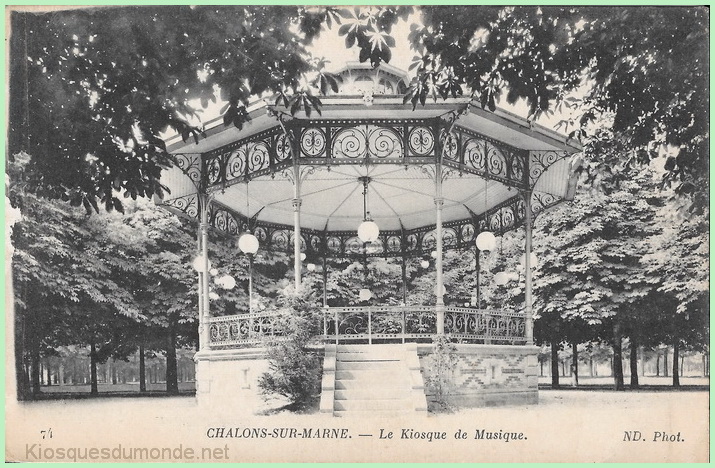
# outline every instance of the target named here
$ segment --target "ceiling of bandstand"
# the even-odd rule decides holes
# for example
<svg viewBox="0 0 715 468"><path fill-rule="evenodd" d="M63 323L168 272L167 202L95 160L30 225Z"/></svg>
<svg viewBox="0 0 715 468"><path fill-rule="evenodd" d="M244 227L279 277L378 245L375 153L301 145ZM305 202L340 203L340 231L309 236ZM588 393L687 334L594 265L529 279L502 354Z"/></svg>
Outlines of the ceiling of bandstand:
<svg viewBox="0 0 715 468"><path fill-rule="evenodd" d="M354 166L344 165L329 168L320 165L303 181L301 189L301 226L310 229L334 231L355 231L363 219L364 201L371 217L381 228L387 230L413 229L435 224L435 183L429 171L420 166L386 165ZM291 224L293 217L293 184L289 179L278 176L274 179L267 175L244 183L233 185L224 191L216 194L217 201L251 217L260 211L258 219L269 223ZM493 206L515 195L516 191L494 181L489 182L473 174L459 175L455 173L443 182L443 220L447 221L470 218L470 212L481 213L489 206ZM366 199L363 195L364 185L362 177L370 177Z"/></svg>

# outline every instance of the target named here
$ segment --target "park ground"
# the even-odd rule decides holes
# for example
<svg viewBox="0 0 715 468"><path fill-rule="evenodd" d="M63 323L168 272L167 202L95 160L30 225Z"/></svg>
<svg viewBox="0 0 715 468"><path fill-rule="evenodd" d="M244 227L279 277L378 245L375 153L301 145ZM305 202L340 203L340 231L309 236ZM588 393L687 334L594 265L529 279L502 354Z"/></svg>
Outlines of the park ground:
<svg viewBox="0 0 715 468"><path fill-rule="evenodd" d="M90 387L88 383L79 385L59 385L43 386L40 399L73 398L80 398L89 397ZM118 396L126 397L133 396L140 397L138 382L117 383L119 384L103 383L98 384L99 397ZM593 377L585 376L579 378L578 390L609 390L613 385L613 377L607 376L599 376ZM656 376L639 376L639 383L644 390L667 390L672 389L672 377ZM680 383L684 389L693 388L706 391L709 386L709 378L698 376L681 376ZM158 383L147 383L147 396L165 396L166 385L163 381ZM180 394L193 394L195 389L193 380L178 383ZM572 389L574 384L571 376L560 376L560 386L565 389ZM540 389L549 389L551 385L551 376L540 376L539 381ZM629 388L630 379L628 375L624 379L625 386Z"/></svg>
<svg viewBox="0 0 715 468"><path fill-rule="evenodd" d="M542 389L538 405L463 409L453 412L406 418L378 418L367 415L350 418L336 418L320 413L297 414L279 410L284 401L272 400L258 405L240 401L216 401L202 408L191 395L159 398L115 398L107 397L8 403L6 409L6 460L49 461L36 458L38 454L57 455L59 448L172 448L193 448L201 461L290 462L402 461L407 462L600 462L627 461L652 462L684 462L707 461L709 454L709 391L687 378L685 385L678 391L666 391L660 386L634 391L617 392L601 388L581 391ZM350 439L301 438L306 429L314 436L317 428L346 429ZM523 434L522 440L478 439L476 434L483 429L487 432ZM211 428L235 428L233 438L216 438L217 430ZM459 431L466 435L466 439L455 439ZM439 433L446 434L446 440L436 439ZM176 457L162 460L183 461Z"/></svg>

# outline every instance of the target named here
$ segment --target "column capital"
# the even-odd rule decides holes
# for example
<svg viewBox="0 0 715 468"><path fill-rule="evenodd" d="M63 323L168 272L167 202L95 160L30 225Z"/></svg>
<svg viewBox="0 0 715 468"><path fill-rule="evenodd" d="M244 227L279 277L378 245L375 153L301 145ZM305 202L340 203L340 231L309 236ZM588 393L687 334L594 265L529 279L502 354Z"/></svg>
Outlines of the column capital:
<svg viewBox="0 0 715 468"><path fill-rule="evenodd" d="M302 199L300 198L296 198L292 199L292 205L294 209L294 210L298 210L301 206L302 202Z"/></svg>
<svg viewBox="0 0 715 468"><path fill-rule="evenodd" d="M441 208L443 206L444 202L444 198L440 197L435 197L434 200L434 202L436 206Z"/></svg>

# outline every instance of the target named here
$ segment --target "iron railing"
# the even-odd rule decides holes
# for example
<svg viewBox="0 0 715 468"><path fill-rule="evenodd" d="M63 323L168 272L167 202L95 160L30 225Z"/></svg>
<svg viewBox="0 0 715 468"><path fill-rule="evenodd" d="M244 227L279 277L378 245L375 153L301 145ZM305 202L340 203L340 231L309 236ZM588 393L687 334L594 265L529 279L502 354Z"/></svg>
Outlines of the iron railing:
<svg viewBox="0 0 715 468"><path fill-rule="evenodd" d="M265 338L284 335L278 324L280 318L283 312L279 311L263 311L252 313L228 316L212 317L208 319L210 347L249 345L253 345L261 343Z"/></svg>
<svg viewBox="0 0 715 468"><path fill-rule="evenodd" d="M434 306L371 306L369 307L336 307L324 308L324 340L329 341L364 341L371 344L373 340L386 341L413 341L422 339L429 340L436 332L436 318Z"/></svg>
<svg viewBox="0 0 715 468"><path fill-rule="evenodd" d="M466 307L451 307L446 307L445 316L445 331L454 339L471 342L522 344L526 342L525 331L525 314L521 312L493 309L478 309Z"/></svg>
<svg viewBox="0 0 715 468"><path fill-rule="evenodd" d="M324 339L329 342L383 342L430 341L437 332L435 306L372 306L370 307L333 307L324 309ZM503 310L488 310L464 307L445 306L444 331L456 341L480 343L522 344L526 342L525 333L525 321L523 313Z"/></svg>
<svg viewBox="0 0 715 468"><path fill-rule="evenodd" d="M437 332L435 306L370 306L366 307L331 307L323 309L323 341L339 343L346 342L358 343L389 342L430 342ZM525 318L523 312L503 310L445 306L444 330L455 341L471 343L498 344L522 344L526 343L525 330ZM260 344L267 338L284 336L279 324L283 311L265 311L255 313L210 318L208 322L211 347L228 347Z"/></svg>

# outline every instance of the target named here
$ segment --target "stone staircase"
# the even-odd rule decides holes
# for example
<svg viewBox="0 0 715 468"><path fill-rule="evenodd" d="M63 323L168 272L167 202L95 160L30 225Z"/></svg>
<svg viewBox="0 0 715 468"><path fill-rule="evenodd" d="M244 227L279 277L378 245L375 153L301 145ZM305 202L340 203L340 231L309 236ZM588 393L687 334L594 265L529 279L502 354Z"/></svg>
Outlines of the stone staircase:
<svg viewBox="0 0 715 468"><path fill-rule="evenodd" d="M338 416L354 415L389 416L400 414L417 413L426 414L427 406L416 343L409 344L337 345L333 344L325 346L325 353L321 396L320 411Z"/></svg>

